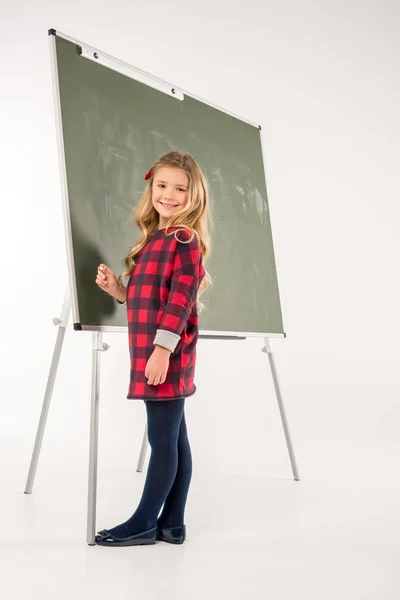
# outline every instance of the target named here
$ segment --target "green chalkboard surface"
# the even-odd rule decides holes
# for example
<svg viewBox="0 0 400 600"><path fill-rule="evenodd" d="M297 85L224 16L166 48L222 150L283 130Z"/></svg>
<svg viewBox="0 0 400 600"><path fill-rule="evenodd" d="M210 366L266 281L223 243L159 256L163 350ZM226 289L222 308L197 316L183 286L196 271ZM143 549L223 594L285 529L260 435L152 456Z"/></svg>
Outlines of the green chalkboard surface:
<svg viewBox="0 0 400 600"><path fill-rule="evenodd" d="M98 288L95 282L98 263L105 262L118 274L122 271L122 261L140 234L131 215L145 187L144 176L156 158L171 150L181 150L192 154L201 166L208 181L213 208L212 253L206 265L214 285L200 297L205 308L199 315L200 334L259 336L284 335L263 162L260 128L184 92L183 99L178 99L132 77L87 59L81 53L81 43L54 32L51 39L63 196L73 318L76 329L112 331L127 327L126 309Z"/></svg>

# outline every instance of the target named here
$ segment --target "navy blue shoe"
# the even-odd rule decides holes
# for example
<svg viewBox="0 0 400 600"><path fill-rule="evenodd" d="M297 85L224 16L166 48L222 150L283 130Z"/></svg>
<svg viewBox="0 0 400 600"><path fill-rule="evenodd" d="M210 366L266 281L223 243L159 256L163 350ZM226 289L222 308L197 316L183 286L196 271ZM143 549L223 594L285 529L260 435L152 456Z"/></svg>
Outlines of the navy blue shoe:
<svg viewBox="0 0 400 600"><path fill-rule="evenodd" d="M171 528L163 528L157 527L157 531L156 538L158 540L163 541L174 544L181 544L185 541L186 537L186 525L178 526Z"/></svg>
<svg viewBox="0 0 400 600"><path fill-rule="evenodd" d="M95 543L99 545L108 546L123 546L144 545L155 544L156 538L157 527L148 530L131 536L121 538L113 536L107 529L99 531L95 538Z"/></svg>

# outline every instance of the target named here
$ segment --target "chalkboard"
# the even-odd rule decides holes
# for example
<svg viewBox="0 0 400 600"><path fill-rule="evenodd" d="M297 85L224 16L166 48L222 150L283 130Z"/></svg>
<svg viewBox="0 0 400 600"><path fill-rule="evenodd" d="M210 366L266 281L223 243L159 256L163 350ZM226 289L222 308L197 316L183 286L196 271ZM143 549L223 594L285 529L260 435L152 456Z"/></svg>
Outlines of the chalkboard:
<svg viewBox="0 0 400 600"><path fill-rule="evenodd" d="M126 307L120 305L97 286L95 280L98 264L104 261L117 275L123 270L122 261L140 235L132 215L145 187L144 176L157 158L171 150L183 150L196 158L208 181L213 209L212 252L206 265L214 285L201 296L205 308L199 315L199 332L205 336L284 336L262 152L260 127L213 106L185 92L178 99L151 85L135 78L135 68L127 75L113 68L87 59L81 49L94 53L95 49L51 29L50 36L66 235L73 321L75 329L99 331L115 331L127 328ZM116 65L123 64L114 59Z"/></svg>

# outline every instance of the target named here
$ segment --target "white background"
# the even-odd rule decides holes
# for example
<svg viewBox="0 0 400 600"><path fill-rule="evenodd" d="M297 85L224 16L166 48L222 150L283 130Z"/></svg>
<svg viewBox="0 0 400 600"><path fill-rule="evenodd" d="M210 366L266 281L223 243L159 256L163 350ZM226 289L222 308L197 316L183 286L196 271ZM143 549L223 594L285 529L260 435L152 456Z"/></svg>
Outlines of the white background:
<svg viewBox="0 0 400 600"><path fill-rule="evenodd" d="M299 470L301 482L329 482L398 485L400 375L399 370L400 309L399 260L399 105L399 4L389 1L338 1L224 2L220 1L123 3L24 0L1 6L1 21L1 259L1 489L7 493L23 493L57 331L51 319L60 315L67 281L67 270L47 29L54 28L263 126L269 203L286 340L271 340ZM209 476L236 477L243 487L251 477L267 478L279 485L293 480L268 361L261 338L243 341L199 341L196 375L197 394L185 402L197 486ZM81 500L75 508L84 527L87 482L92 333L73 331L70 320L61 357L35 483L37 493L52 489L75 491ZM106 334L104 339L112 348L101 356L99 468L99 511L107 500L107 487L140 476L135 471L146 418L143 402L126 400L129 375L128 344L124 334Z"/></svg>

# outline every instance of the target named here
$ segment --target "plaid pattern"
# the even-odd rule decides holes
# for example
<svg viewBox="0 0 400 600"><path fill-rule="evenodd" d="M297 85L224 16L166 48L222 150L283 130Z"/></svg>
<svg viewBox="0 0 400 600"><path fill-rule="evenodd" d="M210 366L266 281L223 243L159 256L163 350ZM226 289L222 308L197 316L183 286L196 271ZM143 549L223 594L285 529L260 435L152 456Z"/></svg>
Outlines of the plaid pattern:
<svg viewBox="0 0 400 600"><path fill-rule="evenodd" d="M169 236L165 236L165 228L155 231L147 243L135 259L137 263L132 272L127 287L127 307L129 346L131 366L128 399L172 400L193 395L196 390L194 380L196 357L196 345L198 337L198 319L196 298L199 286L205 274L202 262L201 246L196 235L191 243L180 243L172 232L176 231L177 227L168 229ZM165 382L158 385L148 385L145 375L146 364L155 348L154 344L163 339L168 339L174 350L169 357L169 366ZM189 239L189 234L185 231L180 231L177 235L181 241Z"/></svg>

